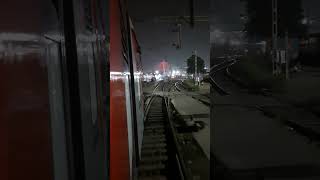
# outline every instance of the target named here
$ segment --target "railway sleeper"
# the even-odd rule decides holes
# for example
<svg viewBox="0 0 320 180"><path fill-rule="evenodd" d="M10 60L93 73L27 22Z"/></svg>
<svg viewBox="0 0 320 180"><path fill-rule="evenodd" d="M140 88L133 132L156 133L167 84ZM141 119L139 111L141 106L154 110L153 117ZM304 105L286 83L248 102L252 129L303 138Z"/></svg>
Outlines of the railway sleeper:
<svg viewBox="0 0 320 180"><path fill-rule="evenodd" d="M164 124L164 120L162 119L148 119L150 120L146 121L145 125L148 126L148 125L159 124Z"/></svg>
<svg viewBox="0 0 320 180"><path fill-rule="evenodd" d="M159 120L164 121L165 118L162 116L154 116L150 117L147 117L147 122L150 120Z"/></svg>
<svg viewBox="0 0 320 180"><path fill-rule="evenodd" d="M162 119L149 119L149 120L145 122L145 124L146 126L154 124L164 124L164 120Z"/></svg>
<svg viewBox="0 0 320 180"><path fill-rule="evenodd" d="M165 176L166 174L165 170L159 170L155 171L143 171L139 172L139 176L142 177L154 177L161 176Z"/></svg>
<svg viewBox="0 0 320 180"><path fill-rule="evenodd" d="M162 107L152 107L149 109L153 112L155 112L162 113L163 111Z"/></svg>
<svg viewBox="0 0 320 180"><path fill-rule="evenodd" d="M150 112L151 111L154 113L163 113L163 112L162 108L150 108Z"/></svg>
<svg viewBox="0 0 320 180"><path fill-rule="evenodd" d="M148 115L147 120L152 119L164 119L164 115Z"/></svg>
<svg viewBox="0 0 320 180"><path fill-rule="evenodd" d="M148 163L149 164L156 164L160 162L166 161L168 160L168 156L166 155L158 155L154 156L151 155L143 157L140 161L142 164Z"/></svg>
<svg viewBox="0 0 320 180"><path fill-rule="evenodd" d="M145 123L145 127L155 126L164 125L164 121L148 121Z"/></svg>
<svg viewBox="0 0 320 180"><path fill-rule="evenodd" d="M144 132L145 136L158 135L159 135L164 133L164 130L148 130Z"/></svg>
<svg viewBox="0 0 320 180"><path fill-rule="evenodd" d="M152 133L146 133L145 136L151 135L149 136L164 134L160 132L155 132L157 133L154 132L150 132Z"/></svg>
<svg viewBox="0 0 320 180"><path fill-rule="evenodd" d="M164 128L165 127L163 123L159 124L161 123L156 123L158 124L151 124L145 127L145 130L151 129L155 129Z"/></svg>
<svg viewBox="0 0 320 180"><path fill-rule="evenodd" d="M154 176L142 176L138 179L141 180L167 180L166 176L158 175Z"/></svg>
<svg viewBox="0 0 320 180"><path fill-rule="evenodd" d="M150 112L159 113L163 113L163 108L161 107L152 107L148 110L150 110Z"/></svg>
<svg viewBox="0 0 320 180"><path fill-rule="evenodd" d="M154 109L158 108L158 109L162 108L162 101L161 100L159 101L153 101L152 106L150 106L150 109Z"/></svg>
<svg viewBox="0 0 320 180"><path fill-rule="evenodd" d="M156 144L165 143L167 142L161 141L148 141L150 142L145 142L142 144L146 145L151 146Z"/></svg>
<svg viewBox="0 0 320 180"><path fill-rule="evenodd" d="M167 137L163 134L158 134L160 135L154 135L144 136L144 139L150 139L154 138L155 139L159 138L163 138Z"/></svg>
<svg viewBox="0 0 320 180"><path fill-rule="evenodd" d="M145 133L158 132L164 133L165 130L164 127L162 128L153 128L145 129L144 131Z"/></svg>
<svg viewBox="0 0 320 180"><path fill-rule="evenodd" d="M141 154L142 156L147 155L160 155L165 154L167 153L167 149L165 148L158 148L156 149L143 149L141 152Z"/></svg>
<svg viewBox="0 0 320 180"><path fill-rule="evenodd" d="M150 141L148 142L144 142L144 145L147 146L151 146L156 144L167 143L163 141Z"/></svg>
<svg viewBox="0 0 320 180"><path fill-rule="evenodd" d="M168 145L165 143L157 143L155 144L144 144L142 148L143 149L149 149L152 148L150 149L157 148L164 148Z"/></svg>
<svg viewBox="0 0 320 180"><path fill-rule="evenodd" d="M164 127L156 126L152 127L146 127L144 131L145 132L149 133L148 132L150 133L151 132L164 132Z"/></svg>
<svg viewBox="0 0 320 180"><path fill-rule="evenodd" d="M160 122L164 122L164 118L162 117L149 117L146 122L154 122L159 121Z"/></svg>
<svg viewBox="0 0 320 180"><path fill-rule="evenodd" d="M151 113L153 114L148 114L147 118L149 119L150 118L164 118L164 114L162 113L154 113L156 114Z"/></svg>
<svg viewBox="0 0 320 180"><path fill-rule="evenodd" d="M162 137L158 138L160 137L155 138L153 137L145 137L143 140L143 142L156 141L164 141L162 142L166 141L166 138Z"/></svg>
<svg viewBox="0 0 320 180"><path fill-rule="evenodd" d="M146 136L143 140L144 143L155 142L165 142L168 140L165 138L160 138L162 137L158 138L150 137Z"/></svg>
<svg viewBox="0 0 320 180"><path fill-rule="evenodd" d="M150 123L146 124L144 128L145 128L145 131L156 129L165 129L164 123L159 123L161 122L157 123Z"/></svg>
<svg viewBox="0 0 320 180"><path fill-rule="evenodd" d="M151 164L153 165L147 164L141 164L139 168L139 173L143 173L145 172L147 173L148 171L154 173L154 171L158 171L159 172L156 172L160 174L162 170L165 170L166 166L166 165L162 163L159 163L155 164Z"/></svg>
<svg viewBox="0 0 320 180"><path fill-rule="evenodd" d="M157 121L161 121L164 122L164 118L162 117L149 117L147 120L147 122Z"/></svg>
<svg viewBox="0 0 320 180"><path fill-rule="evenodd" d="M147 135L151 135L149 134L155 133L159 134L159 133L163 134L165 130L163 129L165 128L160 128L162 129L148 129L144 130L144 133Z"/></svg>

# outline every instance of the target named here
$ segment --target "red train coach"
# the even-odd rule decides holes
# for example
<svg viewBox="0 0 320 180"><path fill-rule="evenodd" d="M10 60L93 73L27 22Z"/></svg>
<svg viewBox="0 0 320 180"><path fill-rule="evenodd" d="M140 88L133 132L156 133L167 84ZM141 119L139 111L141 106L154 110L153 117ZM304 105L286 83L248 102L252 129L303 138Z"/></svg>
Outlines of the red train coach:
<svg viewBox="0 0 320 180"><path fill-rule="evenodd" d="M143 126L143 102L141 86L142 79L140 55L139 47L135 35L132 24L127 13L125 1L112 0L110 10L111 14L110 21L110 72L111 76L110 85L110 115L111 119L110 128L110 138L111 142L110 153L110 177L116 179L129 179L136 175L136 167L138 160L142 142Z"/></svg>
<svg viewBox="0 0 320 180"><path fill-rule="evenodd" d="M27 1L12 0L3 2L0 8L0 71L1 85L0 118L4 124L0 126L1 136L4 143L1 147L1 153L8 156L1 155L1 172L0 179L51 180L77 180L108 179L115 180L130 179L136 176L136 166L139 159L143 130L143 99L141 87L141 70L140 49L131 23L127 11L126 0L72 0L68 1L58 0L31 0Z"/></svg>

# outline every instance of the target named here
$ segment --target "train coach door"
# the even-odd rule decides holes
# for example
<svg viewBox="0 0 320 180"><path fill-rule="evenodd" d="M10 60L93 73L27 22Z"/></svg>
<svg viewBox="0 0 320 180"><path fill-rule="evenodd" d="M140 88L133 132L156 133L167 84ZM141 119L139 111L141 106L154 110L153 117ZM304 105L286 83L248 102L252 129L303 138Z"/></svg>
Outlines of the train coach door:
<svg viewBox="0 0 320 180"><path fill-rule="evenodd" d="M139 47L138 42L135 35L132 23L130 19L130 38L131 48L130 52L131 56L130 66L131 82L132 87L131 88L132 100L134 103L134 111L133 115L135 116L135 122L134 120L135 126L135 132L136 130L135 140L137 148L137 152L136 156L139 158L141 153L142 141L143 137L144 125L143 121L144 115L143 99L141 87L141 83L142 78L141 73L142 70L140 65L141 61L140 60Z"/></svg>
<svg viewBox="0 0 320 180"><path fill-rule="evenodd" d="M63 1L64 25L66 56L65 69L66 77L66 90L67 98L66 103L68 106L67 132L68 144L68 157L70 169L70 175L72 180L103 180L108 179L108 142L107 125L109 121L109 117L107 113L107 100L108 77L106 77L107 65L108 57L105 48L106 48L105 29L107 28L102 22L108 17L101 18L108 13L102 14L103 11L108 11L107 1L103 3L100 1L87 1L83 0L77 1L73 0L71 1Z"/></svg>
<svg viewBox="0 0 320 180"><path fill-rule="evenodd" d="M133 104L130 92L131 87L132 89L130 82L130 75L128 74L126 74L124 78L125 84L125 91L126 103L126 107L127 111L126 112L127 118L128 136L128 144L129 146L128 151L129 149L130 173L133 177L134 175L134 151L135 153L133 137L134 137L133 125L133 121L132 106L135 104Z"/></svg>
<svg viewBox="0 0 320 180"><path fill-rule="evenodd" d="M52 140L53 166L54 170L54 176L55 180L68 180L68 171L66 135L65 118L65 111L63 90L62 59L62 48L61 43L47 36L48 41L53 41L49 44L45 50L45 53L47 61L48 73L49 98L50 106L50 116Z"/></svg>
<svg viewBox="0 0 320 180"><path fill-rule="evenodd" d="M128 90L128 92L126 92L128 99L127 97L127 102L130 103L131 108L129 109L131 118L130 119L130 124L128 124L130 128L131 134L129 137L129 141L131 146L132 146L132 150L130 150L131 162L131 173L134 178L138 175L137 168L138 163L140 159L140 153L139 132L140 128L143 128L143 123L138 124L138 118L137 114L139 107L138 105L137 107L137 91L136 89L137 77L135 53L135 45L132 40L133 40L132 33L132 25L127 11L122 11L126 13L122 15L126 18L124 18L123 17L126 28L125 34L127 41L127 57L128 57L126 62L128 74L128 84L126 90ZM142 140L141 143L142 145Z"/></svg>

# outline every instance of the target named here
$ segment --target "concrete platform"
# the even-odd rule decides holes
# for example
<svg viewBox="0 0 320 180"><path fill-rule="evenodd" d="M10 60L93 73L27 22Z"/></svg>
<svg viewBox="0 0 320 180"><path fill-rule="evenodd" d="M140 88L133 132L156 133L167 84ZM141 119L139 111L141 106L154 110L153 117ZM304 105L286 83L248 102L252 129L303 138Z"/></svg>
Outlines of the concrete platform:
<svg viewBox="0 0 320 180"><path fill-rule="evenodd" d="M193 116L195 121L201 121L205 123L205 127L201 130L197 132L194 132L193 135L195 139L198 143L209 160L210 158L210 115L209 117L210 111L209 107L189 96L177 93L173 96L171 96L172 100L171 101L180 115L185 116ZM207 115L207 117L206 117L202 115Z"/></svg>

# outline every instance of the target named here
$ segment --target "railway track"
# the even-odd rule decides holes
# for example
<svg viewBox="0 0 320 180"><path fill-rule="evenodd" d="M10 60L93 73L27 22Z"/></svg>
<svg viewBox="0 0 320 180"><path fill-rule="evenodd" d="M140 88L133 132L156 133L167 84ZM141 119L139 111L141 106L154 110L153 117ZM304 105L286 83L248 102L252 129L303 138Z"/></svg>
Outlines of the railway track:
<svg viewBox="0 0 320 180"><path fill-rule="evenodd" d="M281 123L288 127L291 131L295 131L298 134L307 138L308 138L309 142L315 142L319 145L320 139L320 123L318 120L310 119L306 118L306 119L302 118L298 119L293 118L289 118L287 119L281 119ZM300 111L302 110L306 112L310 112L310 110L292 103L285 100L282 100L273 96L271 92L270 92L266 89L258 89L254 91L250 90L255 93L263 96L267 96L274 99L282 104L282 107L286 107L288 108L290 107L296 111ZM240 79L238 79L232 75L229 69L230 68L226 68L224 75L231 80L231 82L237 85L239 89L242 88L250 89L249 85L245 82ZM264 106L258 105L254 108L262 112L267 116L271 118L281 118L278 114L268 110L268 106ZM249 94L250 92L250 91L248 91Z"/></svg>
<svg viewBox="0 0 320 180"><path fill-rule="evenodd" d="M163 107L163 97L157 96L152 99L145 123L144 138L142 147L140 164L139 169L139 180L156 179L163 180L168 179L167 169L168 167L168 153L166 132L165 123L165 111Z"/></svg>
<svg viewBox="0 0 320 180"><path fill-rule="evenodd" d="M141 153L141 157L138 168L139 172L139 180L165 180L169 179L176 180L182 179L183 175L179 163L176 158L177 156L177 149L174 138L174 133L171 126L169 119L168 109L166 101L164 97L158 95L154 95L151 99L147 109L145 120L144 131L144 136L143 140ZM164 91L171 87L164 82L159 82L158 86L155 88L154 92L159 91Z"/></svg>
<svg viewBox="0 0 320 180"><path fill-rule="evenodd" d="M210 76L209 81L212 86L215 90L216 92L222 96L230 95L230 92L229 92L215 81L213 77L219 72L220 72L227 69L231 66L238 62L236 61L238 60L226 60L210 68Z"/></svg>
<svg viewBox="0 0 320 180"><path fill-rule="evenodd" d="M196 99L196 100L201 102L202 103L207 106L210 106L210 101L207 100L210 100L210 96L200 95L201 94L197 95L193 95L187 94L190 96L194 99ZM179 92L184 91L188 91L188 89L186 89L183 85L181 81L179 82L174 83L175 90L176 88ZM184 89L186 90L183 90Z"/></svg>
<svg viewBox="0 0 320 180"><path fill-rule="evenodd" d="M223 88L211 77L210 78L210 83L212 86L216 91L218 93L222 96L230 95L230 93L228 92Z"/></svg>

